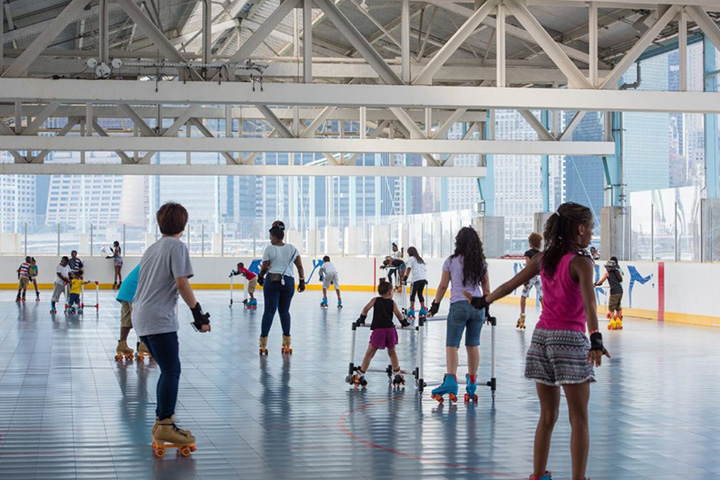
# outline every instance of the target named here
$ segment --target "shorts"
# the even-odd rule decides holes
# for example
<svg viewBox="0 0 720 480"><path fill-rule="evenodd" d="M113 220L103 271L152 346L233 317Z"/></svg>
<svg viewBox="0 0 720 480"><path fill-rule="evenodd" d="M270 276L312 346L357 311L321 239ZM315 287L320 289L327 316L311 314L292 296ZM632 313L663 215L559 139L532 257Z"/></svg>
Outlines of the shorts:
<svg viewBox="0 0 720 480"><path fill-rule="evenodd" d="M28 286L30 281L28 277L20 277L19 280L19 288L26 290Z"/></svg>
<svg viewBox="0 0 720 480"><path fill-rule="evenodd" d="M529 297L530 291L533 287L536 289L537 298L542 301L543 295L542 284L540 276L536 275L526 284L524 286L521 295L522 297L527 298Z"/></svg>
<svg viewBox="0 0 720 480"><path fill-rule="evenodd" d="M131 318L132 308L132 303L125 301L121 301L121 328L132 328L132 322Z"/></svg>
<svg viewBox="0 0 720 480"><path fill-rule="evenodd" d="M340 289L339 278L337 271L332 273L326 273L323 278L323 289L328 289L332 283L336 289Z"/></svg>
<svg viewBox="0 0 720 480"><path fill-rule="evenodd" d="M463 333L465 330L465 345L469 347L474 347L479 346L481 330L485 321L485 310L476 310L468 301L459 301L451 304L447 319L446 340L446 346L459 348Z"/></svg>
<svg viewBox="0 0 720 480"><path fill-rule="evenodd" d="M114 266L118 267L123 265L123 261L122 257L115 257L114 260Z"/></svg>
<svg viewBox="0 0 720 480"><path fill-rule="evenodd" d="M618 294L611 294L609 298L608 307L609 312L615 311L619 311L622 309L621 305L621 301L623 296L623 292Z"/></svg>
<svg viewBox="0 0 720 480"><path fill-rule="evenodd" d="M376 349L381 350L387 348L394 348L398 342L398 336L395 328L378 328L372 331L369 344Z"/></svg>
<svg viewBox="0 0 720 480"><path fill-rule="evenodd" d="M248 281L248 294L254 294L255 290L256 292L257 282L257 277L254 278Z"/></svg>
<svg viewBox="0 0 720 480"><path fill-rule="evenodd" d="M71 293L69 296L69 300L68 304L72 306L73 305L80 305L80 294Z"/></svg>
<svg viewBox="0 0 720 480"><path fill-rule="evenodd" d="M551 386L559 386L567 384L579 384L587 382L595 382L594 369L586 359L590 348L590 343L583 332L568 330L552 330L536 328L533 334L532 340L526 356L525 377L539 383Z"/></svg>

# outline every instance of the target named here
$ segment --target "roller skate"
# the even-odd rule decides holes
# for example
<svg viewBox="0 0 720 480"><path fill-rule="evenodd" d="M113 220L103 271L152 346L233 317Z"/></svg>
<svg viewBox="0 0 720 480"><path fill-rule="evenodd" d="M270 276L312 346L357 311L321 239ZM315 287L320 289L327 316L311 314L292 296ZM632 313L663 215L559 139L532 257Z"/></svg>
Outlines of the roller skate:
<svg viewBox="0 0 720 480"><path fill-rule="evenodd" d="M191 452L196 451L195 442L195 438L189 431L178 428L174 422L174 417L159 421L152 435L153 439L152 447L155 457L162 458L165 454L166 448L176 448L179 455L186 457L190 456Z"/></svg>
<svg viewBox="0 0 720 480"><path fill-rule="evenodd" d="M428 310L424 307L421 307L421 308L419 312L418 317L422 319L426 318L428 314Z"/></svg>
<svg viewBox="0 0 720 480"><path fill-rule="evenodd" d="M147 348L147 346L142 342L138 342L137 345L136 359L140 362L144 361L146 357L150 360L152 360L152 356Z"/></svg>
<svg viewBox="0 0 720 480"><path fill-rule="evenodd" d="M529 480L552 480L551 472L547 471L546 471L544 475L540 476L536 475L530 475Z"/></svg>
<svg viewBox="0 0 720 480"><path fill-rule="evenodd" d="M405 385L405 379L403 375L398 371L393 373L395 373L394 379L393 377L392 383L393 387L398 388Z"/></svg>
<svg viewBox="0 0 720 480"><path fill-rule="evenodd" d="M133 359L134 351L128 347L126 340L120 340L117 345L116 352L115 361L118 362L124 359L130 361Z"/></svg>
<svg viewBox="0 0 720 480"><path fill-rule="evenodd" d="M156 416L154 424L150 432L154 435L156 431L158 428L160 422L159 417ZM182 432L186 434L190 434L190 432L189 431L178 427L178 429ZM170 418L171 422L175 423L175 417L173 414Z"/></svg>
<svg viewBox="0 0 720 480"><path fill-rule="evenodd" d="M328 303L327 298L323 298L322 302L321 300L320 308L323 309L327 309L328 307Z"/></svg>
<svg viewBox="0 0 720 480"><path fill-rule="evenodd" d="M257 299L253 298L248 302L248 308L252 310L257 310Z"/></svg>
<svg viewBox="0 0 720 480"><path fill-rule="evenodd" d="M337 307L338 309L342 309L343 308L342 301L343 300L338 300Z"/></svg>
<svg viewBox="0 0 720 480"><path fill-rule="evenodd" d="M82 315L83 313L83 309L82 307L78 307L77 309L77 313L78 315Z"/></svg>
<svg viewBox="0 0 720 480"><path fill-rule="evenodd" d="M259 354L262 355L266 355L268 354L267 343L267 337L262 337L261 335L260 339L259 348Z"/></svg>
<svg viewBox="0 0 720 480"><path fill-rule="evenodd" d="M346 376L346 382L355 387L363 387L363 388L367 386L367 382L364 375L365 372L362 371L360 367L357 368L357 373Z"/></svg>
<svg viewBox="0 0 720 480"><path fill-rule="evenodd" d="M16 303L19 303L21 301L21 297L22 296L18 295L15 300Z"/></svg>
<svg viewBox="0 0 720 480"><path fill-rule="evenodd" d="M50 314L52 315L57 314L56 304L53 302L51 302L51 307Z"/></svg>
<svg viewBox="0 0 720 480"><path fill-rule="evenodd" d="M413 308L410 308L407 312L407 318L410 320L414 320L416 314Z"/></svg>
<svg viewBox="0 0 720 480"><path fill-rule="evenodd" d="M449 400L453 402L457 402L458 383L455 375L445 374L442 385L432 390L431 394L431 398L435 399L440 403L444 402L443 394L448 394Z"/></svg>
<svg viewBox="0 0 720 480"><path fill-rule="evenodd" d="M76 310L75 307L69 307L67 310L67 314L71 315L75 315L76 314Z"/></svg>
<svg viewBox="0 0 720 480"><path fill-rule="evenodd" d="M526 329L525 320L525 314L521 314L517 321L516 325L516 329L519 330L524 330Z"/></svg>
<svg viewBox="0 0 720 480"><path fill-rule="evenodd" d="M465 402L471 402L478 403L478 395L475 393L477 389L477 380L476 376L472 376L466 373L466 383L467 381L466 392L464 398Z"/></svg>
<svg viewBox="0 0 720 480"><path fill-rule="evenodd" d="M281 351L282 354L292 354L292 348L290 347L291 343L291 338L292 337L283 335Z"/></svg>
<svg viewBox="0 0 720 480"><path fill-rule="evenodd" d="M40 302L40 299L39 292L36 292L36 297L35 301L38 302Z"/></svg>

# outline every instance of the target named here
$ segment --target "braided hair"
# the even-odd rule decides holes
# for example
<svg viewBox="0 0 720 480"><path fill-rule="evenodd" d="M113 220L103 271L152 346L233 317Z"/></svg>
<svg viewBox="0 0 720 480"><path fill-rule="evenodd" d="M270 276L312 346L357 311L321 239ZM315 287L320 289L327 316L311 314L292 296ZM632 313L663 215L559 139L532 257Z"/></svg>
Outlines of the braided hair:
<svg viewBox="0 0 720 480"><path fill-rule="evenodd" d="M562 258L565 254L573 252L584 253L583 249L577 242L578 229L580 225L588 225L592 220L592 212L588 207L575 203L569 202L563 204L550 216L545 225L544 236L545 246L542 259L542 269L549 277L553 277L556 269Z"/></svg>
<svg viewBox="0 0 720 480"><path fill-rule="evenodd" d="M455 239L455 249L451 259L460 256L463 260L463 285L468 286L475 286L481 284L487 273L487 266L482 243L476 231L471 227L463 227L459 231Z"/></svg>

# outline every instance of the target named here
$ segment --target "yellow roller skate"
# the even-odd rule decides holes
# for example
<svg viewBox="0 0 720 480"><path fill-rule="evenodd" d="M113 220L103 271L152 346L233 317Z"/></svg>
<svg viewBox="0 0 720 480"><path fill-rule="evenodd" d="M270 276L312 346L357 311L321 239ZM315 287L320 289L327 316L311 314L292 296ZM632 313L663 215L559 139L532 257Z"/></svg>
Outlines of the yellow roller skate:
<svg viewBox="0 0 720 480"><path fill-rule="evenodd" d="M142 362L147 358L152 361L152 356L146 346L143 342L138 342L137 348L136 357L139 362Z"/></svg>
<svg viewBox="0 0 720 480"><path fill-rule="evenodd" d="M261 336L259 342L259 353L262 357L262 355L266 355L268 354L267 343L267 337L265 337Z"/></svg>
<svg viewBox="0 0 720 480"><path fill-rule="evenodd" d="M130 361L133 359L134 352L127 344L126 340L120 340L116 349L115 361L119 362L124 359Z"/></svg>
<svg viewBox="0 0 720 480"><path fill-rule="evenodd" d="M290 347L291 343L291 338L292 337L283 335L281 351L281 353L286 354L292 354L292 348Z"/></svg>
<svg viewBox="0 0 720 480"><path fill-rule="evenodd" d="M525 320L526 317L525 314L521 314L517 321L516 325L516 329L519 330L524 330L526 329Z"/></svg>
<svg viewBox="0 0 720 480"><path fill-rule="evenodd" d="M180 429L174 422L174 417L159 421L152 434L153 441L152 445L154 454L157 458L162 458L165 454L166 448L176 448L179 455L186 457L190 456L191 452L196 451L195 442L195 438L190 431Z"/></svg>

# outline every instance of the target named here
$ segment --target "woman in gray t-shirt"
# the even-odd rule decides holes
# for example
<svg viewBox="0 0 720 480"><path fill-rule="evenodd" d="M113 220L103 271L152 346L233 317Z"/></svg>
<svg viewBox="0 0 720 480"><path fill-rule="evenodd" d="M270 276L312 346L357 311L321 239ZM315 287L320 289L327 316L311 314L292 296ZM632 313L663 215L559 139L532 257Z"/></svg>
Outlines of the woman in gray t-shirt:
<svg viewBox="0 0 720 480"><path fill-rule="evenodd" d="M292 353L290 332L291 318L289 311L295 288L293 265L297 268L299 276L298 292L303 292L305 288L304 270L300 256L296 248L289 244L284 244L285 226L282 221L275 221L269 231L271 244L264 250L258 282L263 288L264 305L260 341L260 354L267 354L267 339L275 314L278 309L283 332L282 353Z"/></svg>

